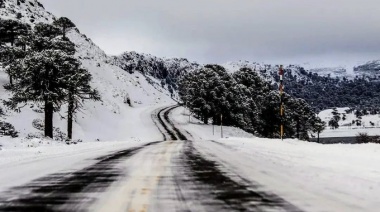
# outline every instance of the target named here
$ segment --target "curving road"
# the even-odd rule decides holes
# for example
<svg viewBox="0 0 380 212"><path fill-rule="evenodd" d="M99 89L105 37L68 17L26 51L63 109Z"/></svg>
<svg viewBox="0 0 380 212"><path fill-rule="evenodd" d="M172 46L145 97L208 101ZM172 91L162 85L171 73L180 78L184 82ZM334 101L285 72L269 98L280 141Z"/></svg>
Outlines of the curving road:
<svg viewBox="0 0 380 212"><path fill-rule="evenodd" d="M238 174L228 170L221 164L214 160L212 155L202 154L198 151L195 142L204 142L204 145L211 144L227 149L223 144L211 141L193 141L191 135L178 127L170 118L170 112L178 106L171 106L156 111L152 116L153 120L162 133L163 141L152 142L142 146L123 150L98 158L96 163L79 171L54 174L34 181L26 185L14 188L0 195L0 211L133 211L137 212L144 211L293 211L300 211L299 209L277 195L263 191L258 183L246 180Z"/></svg>

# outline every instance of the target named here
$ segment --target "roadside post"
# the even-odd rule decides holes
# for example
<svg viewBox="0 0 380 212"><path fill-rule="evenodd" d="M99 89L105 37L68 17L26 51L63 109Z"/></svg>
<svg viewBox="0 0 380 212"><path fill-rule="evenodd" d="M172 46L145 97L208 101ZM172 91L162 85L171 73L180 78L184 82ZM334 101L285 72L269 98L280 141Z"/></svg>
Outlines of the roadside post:
<svg viewBox="0 0 380 212"><path fill-rule="evenodd" d="M221 113L221 138L223 138L223 116Z"/></svg>
<svg viewBox="0 0 380 212"><path fill-rule="evenodd" d="M212 124L213 136L215 135L215 126L213 122Z"/></svg>
<svg viewBox="0 0 380 212"><path fill-rule="evenodd" d="M283 65L280 65L279 71L280 79L279 91L280 93L280 114L281 118L280 129L280 136L281 140L283 140L284 134L284 112L285 114L284 107L284 86L283 82L284 78L284 74Z"/></svg>

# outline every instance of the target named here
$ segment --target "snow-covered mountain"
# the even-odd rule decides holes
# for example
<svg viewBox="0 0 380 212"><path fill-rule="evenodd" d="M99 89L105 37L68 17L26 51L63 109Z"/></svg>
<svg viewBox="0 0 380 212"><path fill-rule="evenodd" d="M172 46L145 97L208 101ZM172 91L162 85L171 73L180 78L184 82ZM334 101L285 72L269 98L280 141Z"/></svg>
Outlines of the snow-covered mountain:
<svg viewBox="0 0 380 212"><path fill-rule="evenodd" d="M95 44L85 35L80 33L79 29L73 29L68 34L68 38L75 43L77 51L76 56L82 63L83 67L89 70L93 77L92 86L98 90L101 94L102 102L86 102L84 110L77 114L77 120L74 126L74 138L79 138L89 140L93 140L126 139L134 136L135 129L131 116L138 107L153 105L174 103L168 91L160 86L160 81L150 76L145 75L139 72L127 72L114 64L115 59L109 56ZM57 17L45 10L42 4L35 0L0 0L0 18L5 19L18 19L32 26L38 22L52 23ZM0 102L0 106L5 110L7 115L0 117L0 120L4 120L14 125L16 130L20 131L20 136L25 136L30 133L36 133L40 131L33 129L32 124L33 120L38 119L43 119L43 114L39 113L37 106L31 103L29 106L22 109L21 113L17 113L7 110ZM11 94L4 90L3 85L8 82L8 78L4 71L0 69L0 99L7 99ZM54 126L60 128L64 133L66 130L66 122L57 115L54 116ZM133 107L130 107L124 102L127 95L131 100ZM65 107L63 107L60 113L63 117L65 114Z"/></svg>
<svg viewBox="0 0 380 212"><path fill-rule="evenodd" d="M233 62L229 62L222 65L228 72L232 73L237 71L242 68L249 68L255 71L264 79L269 82L273 84L279 81L279 65L275 65L253 62L239 60L241 61ZM310 81L308 74L303 67L296 65L290 65L282 67L285 69L285 77L290 75L296 79L298 81L302 80L306 81Z"/></svg>
<svg viewBox="0 0 380 212"><path fill-rule="evenodd" d="M380 60L373 60L375 61L370 61L364 64L360 65L356 67L354 67L354 72L358 75L362 75L376 77L380 77Z"/></svg>
<svg viewBox="0 0 380 212"><path fill-rule="evenodd" d="M346 69L347 68L341 67L327 67L323 68L315 68L309 69L311 72L316 73L320 76L326 76L342 78L344 77L349 78L353 78L353 75L349 74Z"/></svg>

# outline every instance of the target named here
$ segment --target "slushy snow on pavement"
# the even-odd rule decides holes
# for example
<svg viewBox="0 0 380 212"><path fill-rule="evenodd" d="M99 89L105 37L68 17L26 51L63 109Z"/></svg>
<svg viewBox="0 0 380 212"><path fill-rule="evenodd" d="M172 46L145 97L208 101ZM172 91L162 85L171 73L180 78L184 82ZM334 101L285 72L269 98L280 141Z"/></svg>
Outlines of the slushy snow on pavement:
<svg viewBox="0 0 380 212"><path fill-rule="evenodd" d="M274 192L302 209L309 211L378 211L380 204L378 197L380 193L380 145L374 144L357 144L353 145L341 144L326 145L289 139L282 141L278 139L267 139L250 136L234 128L224 127L226 138L221 139L219 134L213 137L211 125L205 126L193 118L192 122L188 124L188 112L180 107L173 112L173 118L182 129L192 133L197 140L194 145L203 155L213 155L215 160L221 164L222 168L240 174L242 178L260 184L264 190ZM213 140L216 142L209 142L200 139Z"/></svg>

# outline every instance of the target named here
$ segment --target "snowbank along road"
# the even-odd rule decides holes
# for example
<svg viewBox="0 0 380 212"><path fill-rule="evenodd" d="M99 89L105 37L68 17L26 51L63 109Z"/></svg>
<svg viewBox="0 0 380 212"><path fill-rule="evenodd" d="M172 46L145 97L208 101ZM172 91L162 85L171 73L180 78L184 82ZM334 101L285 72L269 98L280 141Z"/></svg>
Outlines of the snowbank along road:
<svg viewBox="0 0 380 212"><path fill-rule="evenodd" d="M213 159L214 156L201 153L196 148L195 142L201 142L205 145L209 144L216 145L229 151L227 147L222 144L211 141L195 141L190 133L182 129L170 119L171 111L177 107L173 106L157 110L152 116L153 120L162 133L164 140L150 143L141 146L119 151L106 156L97 158L97 163L78 171L53 174L36 180L26 185L13 188L0 195L0 211L274 211L300 211L300 209L278 196L262 189L259 184L245 179L238 174L227 169Z"/></svg>

